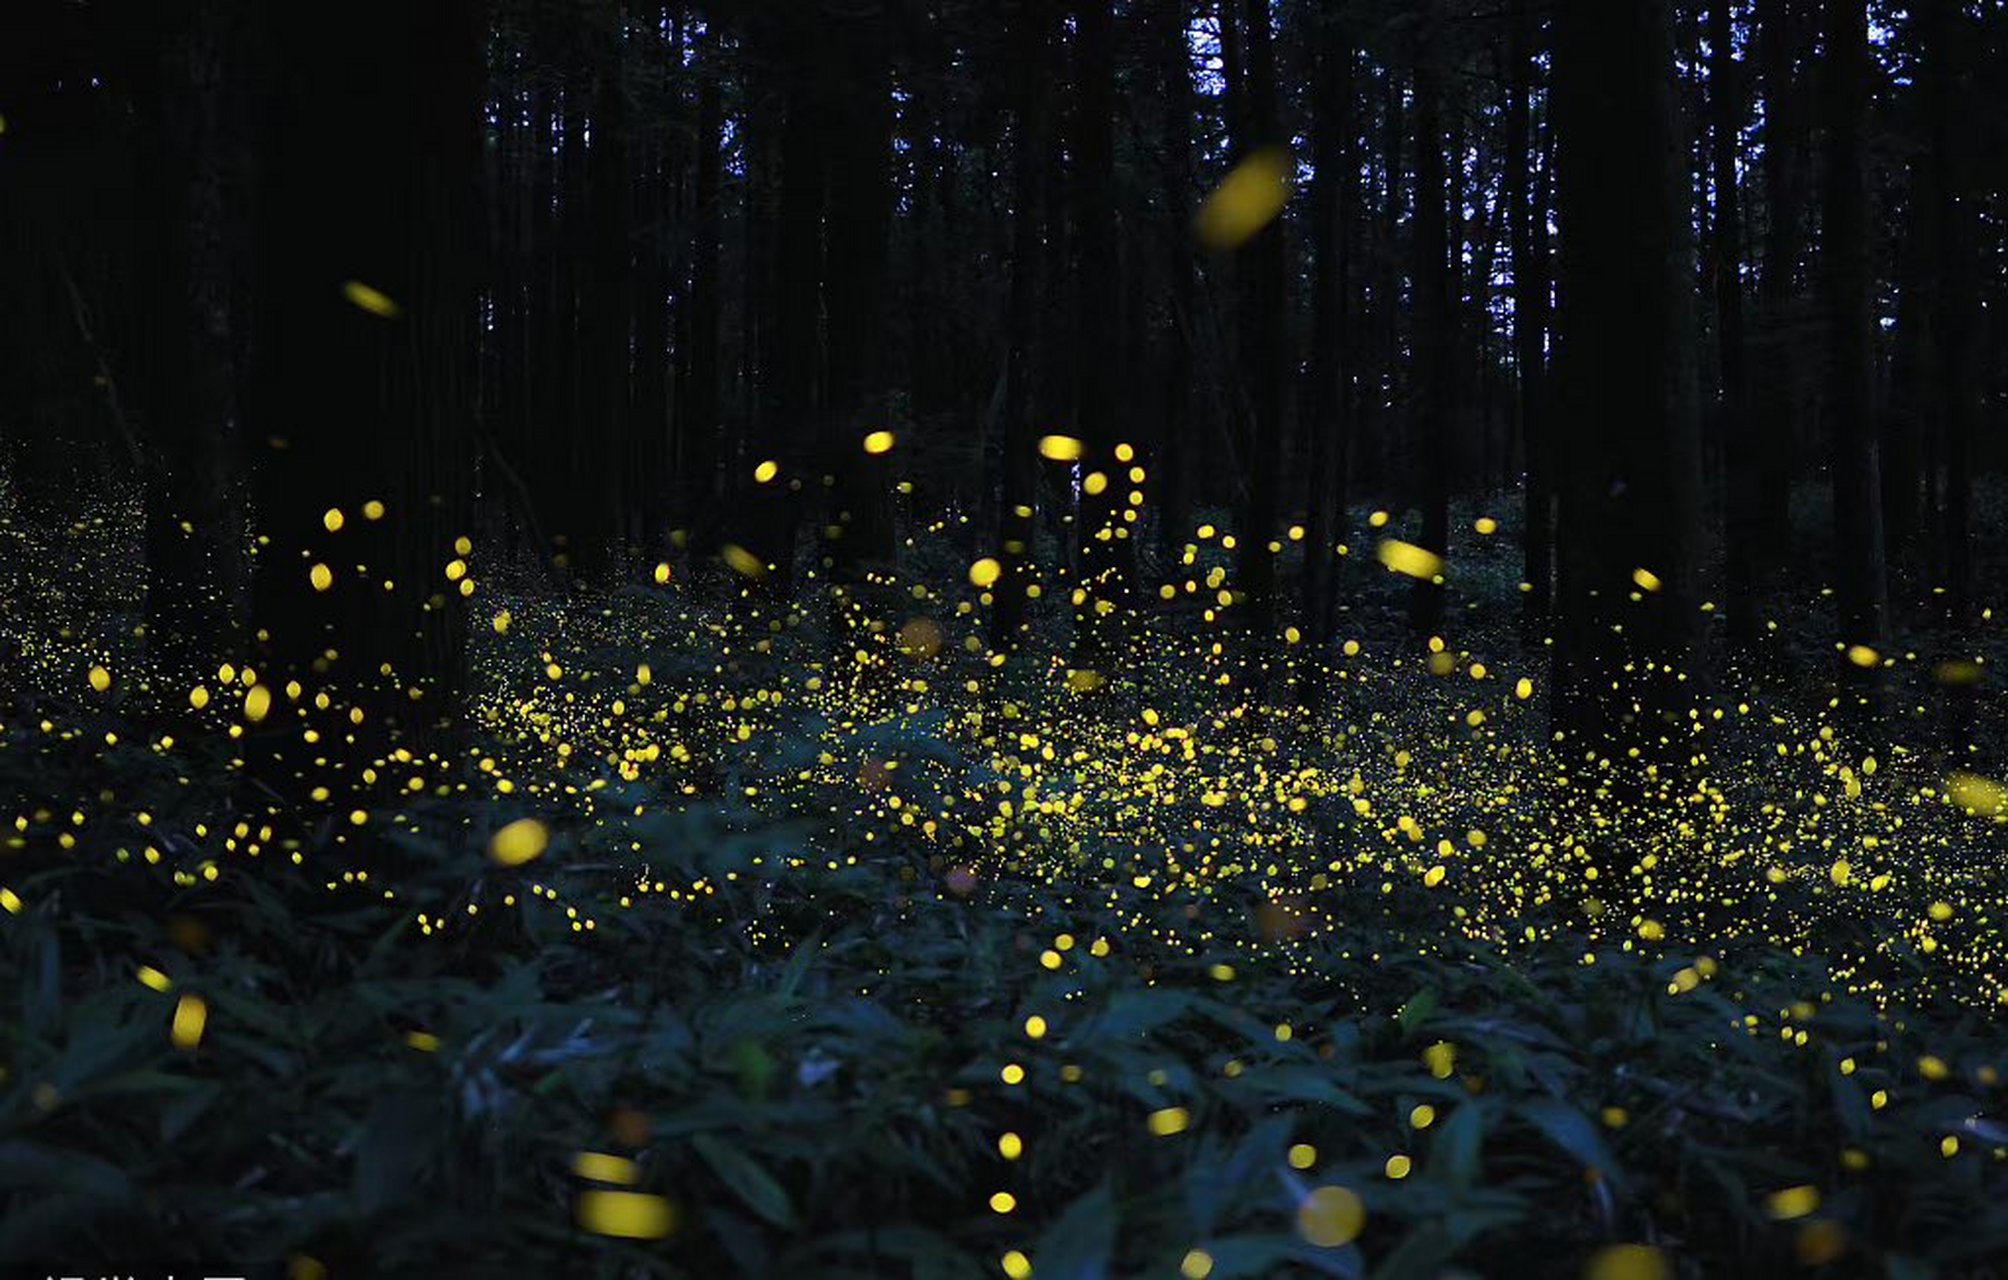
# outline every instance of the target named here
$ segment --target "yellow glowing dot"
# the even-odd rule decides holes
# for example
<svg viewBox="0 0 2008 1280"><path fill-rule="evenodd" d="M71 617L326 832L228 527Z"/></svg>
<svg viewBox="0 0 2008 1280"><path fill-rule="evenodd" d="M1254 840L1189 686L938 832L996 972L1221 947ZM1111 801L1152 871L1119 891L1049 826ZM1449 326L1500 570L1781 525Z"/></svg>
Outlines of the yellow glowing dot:
<svg viewBox="0 0 2008 1280"><path fill-rule="evenodd" d="M654 581L659 585L666 584L670 581L672 573L671 566L665 562L659 562L655 567L653 573Z"/></svg>
<svg viewBox="0 0 2008 1280"><path fill-rule="evenodd" d="M735 544L726 544L721 549L721 557L729 567L743 576L755 578L763 577L766 572L766 565L757 555Z"/></svg>
<svg viewBox="0 0 2008 1280"><path fill-rule="evenodd" d="M594 1189L580 1193L576 1217L581 1228L592 1234L631 1239L661 1239L671 1234L676 1224L675 1207L664 1197L635 1192Z"/></svg>
<svg viewBox="0 0 2008 1280"><path fill-rule="evenodd" d="M1163 1137L1179 1134L1186 1130L1190 1122L1189 1112L1183 1107L1171 1107L1155 1111L1150 1114L1147 1121L1149 1131L1156 1136Z"/></svg>
<svg viewBox="0 0 2008 1280"><path fill-rule="evenodd" d="M1664 1255L1658 1249L1642 1244L1621 1244L1606 1247L1591 1257L1584 1270L1584 1280L1671 1280L1672 1270Z"/></svg>
<svg viewBox="0 0 2008 1280"><path fill-rule="evenodd" d="M366 520L375 521L382 519L386 509L384 503L378 500L369 500L363 504L362 510Z"/></svg>
<svg viewBox="0 0 2008 1280"><path fill-rule="evenodd" d="M1523 677L1517 681L1515 688L1515 696L1522 701L1528 699L1533 695L1534 685L1531 679Z"/></svg>
<svg viewBox="0 0 2008 1280"><path fill-rule="evenodd" d="M1013 1063L1004 1066L1000 1072L1000 1077L1006 1085L1016 1085L1022 1083L1026 1076L1026 1072L1021 1065Z"/></svg>
<svg viewBox="0 0 2008 1280"><path fill-rule="evenodd" d="M10 888L0 887L0 907L4 907L10 914L18 914L25 908L22 901Z"/></svg>
<svg viewBox="0 0 2008 1280"><path fill-rule="evenodd" d="M1846 656L1849 662L1858 667L1866 669L1876 667L1881 662L1881 655L1874 649L1865 645L1857 644L1849 647L1846 651Z"/></svg>
<svg viewBox="0 0 2008 1280"><path fill-rule="evenodd" d="M544 824L533 818L523 818L510 823L493 833L489 846L489 856L496 863L506 866L522 865L542 855L548 846L549 834Z"/></svg>
<svg viewBox="0 0 2008 1280"><path fill-rule="evenodd" d="M397 303L378 290L359 281L349 280L342 287L343 296L353 305L362 310L383 319L396 319L402 312Z"/></svg>
<svg viewBox="0 0 2008 1280"><path fill-rule="evenodd" d="M369 816L366 810L357 809L350 812L349 819L352 825L363 826L367 824Z"/></svg>
<svg viewBox="0 0 2008 1280"><path fill-rule="evenodd" d="M1048 1025L1045 1019L1038 1015L1031 1015L1025 1020L1024 1031L1027 1037L1034 1039L1043 1038L1047 1033Z"/></svg>
<svg viewBox="0 0 2008 1280"><path fill-rule="evenodd" d="M1632 581L1643 591L1649 593L1656 593L1662 589L1662 581L1658 576L1648 569L1642 567L1634 570L1632 576Z"/></svg>
<svg viewBox="0 0 2008 1280"><path fill-rule="evenodd" d="M996 559L986 557L977 560L969 568L968 577L971 584L981 589L986 589L993 585L1001 575L1002 569L1001 564Z"/></svg>
<svg viewBox="0 0 2008 1280"><path fill-rule="evenodd" d="M322 522L327 531L331 533L338 532L344 527L345 519L343 512L338 508L330 508L323 515Z"/></svg>
<svg viewBox="0 0 2008 1280"><path fill-rule="evenodd" d="M1410 1157L1404 1154L1390 1155L1385 1165L1385 1172L1387 1177L1392 1180L1400 1180L1408 1176L1412 1169L1412 1161Z"/></svg>
<svg viewBox="0 0 2008 1280"><path fill-rule="evenodd" d="M1437 1042L1424 1050L1422 1057L1424 1063L1436 1079L1446 1079L1453 1073L1456 1055L1455 1047L1447 1042Z"/></svg>
<svg viewBox="0 0 2008 1280"><path fill-rule="evenodd" d="M1000 1260L1000 1266L1009 1280L1029 1280L1033 1275L1033 1268L1027 1256L1022 1251L1012 1250L1004 1254Z"/></svg>
<svg viewBox="0 0 2008 1280"><path fill-rule="evenodd" d="M1434 1121L1436 1117L1436 1112L1434 1107L1428 1104L1419 1104L1410 1111L1409 1122L1412 1128L1419 1130L1428 1128Z"/></svg>
<svg viewBox="0 0 2008 1280"><path fill-rule="evenodd" d="M502 609L495 614L492 619L492 629L499 635L508 633L513 618L509 610Z"/></svg>
<svg viewBox="0 0 2008 1280"><path fill-rule="evenodd" d="M1309 1169L1316 1163L1317 1157L1316 1148L1310 1144L1300 1143L1291 1145L1287 1154L1287 1161L1292 1168L1300 1171Z"/></svg>
<svg viewBox="0 0 2008 1280"><path fill-rule="evenodd" d="M203 709L210 703L210 694L206 687L198 685L191 690L188 700L192 708L199 710Z"/></svg>
<svg viewBox="0 0 2008 1280"><path fill-rule="evenodd" d="M243 714L245 719L255 724L261 722L269 712L273 697L271 690L262 684L255 684L247 691L243 704Z"/></svg>
<svg viewBox="0 0 2008 1280"><path fill-rule="evenodd" d="M878 430L867 434L863 440L863 451L871 455L881 455L887 453L895 446L896 440L895 434L888 430Z"/></svg>
<svg viewBox="0 0 2008 1280"><path fill-rule="evenodd" d="M1184 1280L1206 1280L1212 1273L1214 1266L1213 1258L1204 1251L1196 1248L1188 1251L1181 1263L1180 1273Z"/></svg>
<svg viewBox="0 0 2008 1280"><path fill-rule="evenodd" d="M1083 456L1084 450L1083 442L1076 438L1056 434L1041 436L1037 442L1037 450L1041 457L1051 461L1069 463L1077 461Z"/></svg>
<svg viewBox="0 0 2008 1280"><path fill-rule="evenodd" d="M330 568L324 564L316 563L310 570L310 580L316 592L324 592L331 587L333 579L333 574Z"/></svg>
<svg viewBox="0 0 2008 1280"><path fill-rule="evenodd" d="M1098 495L1105 491L1108 486L1108 477L1104 473L1097 471L1088 474L1083 480L1082 486L1084 491L1091 496Z"/></svg>
<svg viewBox="0 0 2008 1280"><path fill-rule="evenodd" d="M1019 1135L1013 1132L1006 1132L999 1137L997 1145L1002 1158L1006 1160L1017 1160L1023 1155L1024 1144Z"/></svg>
<svg viewBox="0 0 2008 1280"><path fill-rule="evenodd" d="M596 1152L580 1152L575 1155L572 1166L574 1174L590 1181L620 1185L632 1185L637 1179L639 1171L634 1162L624 1158Z"/></svg>
<svg viewBox="0 0 2008 1280"><path fill-rule="evenodd" d="M439 1037L431 1033L418 1030L414 1030L407 1033L405 1037L406 1042L411 1048L423 1052L436 1052L441 1044Z"/></svg>
<svg viewBox="0 0 2008 1280"><path fill-rule="evenodd" d="M754 479L757 484L766 484L772 481L778 475L779 467L777 462L773 460L764 460L756 465L753 474Z"/></svg>
<svg viewBox="0 0 2008 1280"><path fill-rule="evenodd" d="M1947 1078L1950 1073L1946 1063L1941 1059L1932 1055L1926 1055L1919 1058L1918 1065L1920 1073L1926 1080L1941 1081Z"/></svg>
<svg viewBox="0 0 2008 1280"><path fill-rule="evenodd" d="M137 973L140 982L155 991L164 993L171 988L171 981L165 973L151 966L140 966Z"/></svg>
<svg viewBox="0 0 2008 1280"><path fill-rule="evenodd" d="M175 1047L186 1050L195 1048L200 1042L206 1026L207 1009L204 1000L190 993L181 997L174 1012L171 1030L171 1041Z"/></svg>
<svg viewBox="0 0 2008 1280"><path fill-rule="evenodd" d="M100 666L93 666L88 672L88 681L93 690L102 693L110 688L112 681L110 673L104 668Z"/></svg>
<svg viewBox="0 0 2008 1280"><path fill-rule="evenodd" d="M1438 554L1393 538L1382 541L1377 550L1377 558L1392 571L1417 579L1429 580L1442 571L1444 561Z"/></svg>
<svg viewBox="0 0 2008 1280"><path fill-rule="evenodd" d="M1390 517L1389 513L1383 510L1376 510L1369 515L1369 526L1375 528L1382 528L1389 523Z"/></svg>
<svg viewBox="0 0 2008 1280"><path fill-rule="evenodd" d="M989 1199L990 1209L999 1214L1009 1214L1016 1208L1016 1200L1014 1195L1007 1191L999 1191L991 1195Z"/></svg>
<svg viewBox="0 0 2008 1280"><path fill-rule="evenodd" d="M1474 523L1474 530L1482 536L1489 536L1497 532L1498 526L1497 521L1490 517L1480 516Z"/></svg>
<svg viewBox="0 0 2008 1280"><path fill-rule="evenodd" d="M1213 250L1230 250L1246 242L1280 215L1288 201L1293 162L1287 149L1270 145L1251 154L1234 167L1202 203L1194 224L1195 235L1202 245Z"/></svg>
<svg viewBox="0 0 2008 1280"><path fill-rule="evenodd" d="M1365 1222L1365 1209L1360 1197L1349 1189L1337 1186L1322 1186L1308 1193L1300 1203L1297 1213L1298 1230L1305 1240L1318 1247L1333 1248L1342 1246L1357 1238Z"/></svg>
<svg viewBox="0 0 2008 1280"><path fill-rule="evenodd" d="M1765 1206L1767 1214L1774 1220L1785 1221L1798 1219L1809 1215L1818 1209L1821 1199L1818 1189L1810 1185L1799 1185L1771 1193L1766 1199Z"/></svg>
<svg viewBox="0 0 2008 1280"><path fill-rule="evenodd" d="M1956 773L1947 780L1946 793L1955 805L1979 815L1996 815L2008 810L2008 787L1998 782L1972 774Z"/></svg>

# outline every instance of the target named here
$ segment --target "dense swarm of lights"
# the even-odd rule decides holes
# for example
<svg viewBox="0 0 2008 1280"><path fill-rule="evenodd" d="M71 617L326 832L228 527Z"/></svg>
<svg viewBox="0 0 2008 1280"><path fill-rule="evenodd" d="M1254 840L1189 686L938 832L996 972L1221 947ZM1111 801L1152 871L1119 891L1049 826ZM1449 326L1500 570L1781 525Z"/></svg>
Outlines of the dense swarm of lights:
<svg viewBox="0 0 2008 1280"><path fill-rule="evenodd" d="M1998 860L2008 792L1976 764L1949 768L1899 744L1866 751L1826 718L1777 701L1721 690L1654 725L1667 763L1604 760L1550 733L1543 668L1481 628L1402 640L1370 625L1316 653L1290 624L1271 637L1246 634L1231 574L1235 533L1207 522L1120 604L1061 571L1028 570L1035 631L1016 652L993 649L987 623L1004 570L965 517L929 525L926 543L963 558L831 589L812 559L794 601L762 590L771 567L743 547L639 567L634 588L582 604L489 578L470 539L442 549L439 577L470 609L473 653L464 702L474 748L370 736L355 672L265 674L249 651L193 673L149 668L143 648L56 613L23 632L24 669L44 710L0 725L0 751L95 761L102 788L32 797L7 816L6 848L57 847L191 890L239 874L306 876L329 892L400 902L425 938L539 900L587 935L616 912L709 913L721 881L807 882L877 858L903 859L901 911L932 901L977 907L1030 885L1042 893L1023 963L1063 979L1098 964L1228 990L1249 965L1328 977L1343 1008L1359 935L1442 958L1569 947L1586 968L1616 952L1668 960L1667 1000L1711 987L1740 1004L1740 960L1765 948L1823 958L1828 983L1785 1010L1751 1008L1733 1031L1816 1045L1819 1004L1847 992L1882 1010L2008 1004ZM244 774L283 740L296 773L290 795L206 813L194 788L172 813L135 808L116 783L144 753L151 774L219 756ZM622 1158L586 1152L578 1222L596 1234L658 1239L676 1229L676 1206L630 1190ZM731 800L723 835L766 842L708 873L676 879L648 858L654 817ZM413 901L387 851L420 830L469 852L466 886L452 899ZM1304 1184L1295 1218L1303 1240L1336 1248L1358 1237L1367 1211L1354 1187ZM1372 513L1356 573L1445 582L1446 558L1400 540L1388 512ZM1064 1019L1064 1000L1020 1018L1026 1056L989 1065L994 1089L1018 1089L1055 1066L1036 1053ZM1861 668L1901 662L1954 686L1984 678L1981 658L1901 658L1854 645L1843 656ZM1073 667L1058 636L1070 611L1118 615L1094 667ZM1621 1244L1593 1259L1590 1275L1663 1275L1656 1250ZM169 1035L179 1049L200 1046L209 1014L200 997L174 993ZM1152 1139L1176 1141L1197 1117L1169 1100L1138 1119ZM1809 1219L1820 1203L1813 1187L1792 1187L1765 1201L1775 1221ZM1437 1041L1417 1057L1418 1080L1454 1081L1458 1046ZM779 955L804 938L797 922L739 921ZM496 819L480 831L430 801L484 797ZM1038 1136L1002 1128L993 1138L1000 1168L1021 1161ZM320 593L370 569L316 560L305 572ZM1081 464L1081 441L1048 435L1037 446L1049 463ZM152 740L128 742L109 714L131 700ZM1411 1135L1438 1124L1438 1105L1418 1101L1403 1113ZM1389 1183L1408 1178L1417 1156L1392 1149L1379 1166ZM998 1218L1019 1214L1019 1193L995 1188L983 1201ZM1140 488L1105 534L1127 538L1143 505ZM1197 1246L1179 1263L1183 1275L1209 1275L1213 1257ZM1270 1033L1279 1044L1322 1032L1283 1020ZM1291 1170L1315 1171L1317 1149L1291 1145ZM1916 1071L1927 1086L1952 1072L1930 1057ZM1029 1276L1035 1262L1013 1249L998 1265ZM331 507L322 524L338 540L348 517ZM893 433L875 432L864 451L891 453ZM168 996L169 979L148 967L140 981ZM28 904L6 885L0 907L17 914ZM415 1029L406 1043L430 1052L438 1039ZM1633 582L1650 595L1660 579L1642 567ZM770 484L782 468L762 461L752 479ZM427 829L445 811L464 829Z"/></svg>

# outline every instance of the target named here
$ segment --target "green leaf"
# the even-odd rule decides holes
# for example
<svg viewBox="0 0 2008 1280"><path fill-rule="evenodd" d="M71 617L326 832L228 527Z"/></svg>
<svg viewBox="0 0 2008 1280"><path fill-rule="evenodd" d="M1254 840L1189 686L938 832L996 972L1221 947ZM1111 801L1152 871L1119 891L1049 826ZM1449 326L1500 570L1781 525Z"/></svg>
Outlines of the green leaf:
<svg viewBox="0 0 2008 1280"><path fill-rule="evenodd" d="M1434 988L1424 987L1400 1008L1397 1015L1398 1024L1405 1034L1411 1034L1426 1022L1438 1007L1438 997Z"/></svg>
<svg viewBox="0 0 2008 1280"><path fill-rule="evenodd" d="M1106 1179L1075 1201L1040 1239L1031 1255L1034 1273L1041 1280L1103 1280L1108 1275L1117 1232L1119 1215L1110 1184Z"/></svg>
<svg viewBox="0 0 2008 1280"><path fill-rule="evenodd" d="M1520 1113L1554 1143L1586 1167L1597 1169L1614 1187L1622 1188L1623 1178L1615 1160L1593 1123L1580 1111L1557 1099L1537 1098L1521 1104Z"/></svg>
<svg viewBox="0 0 2008 1280"><path fill-rule="evenodd" d="M771 1175L748 1155L714 1134L696 1134L691 1140L693 1146L726 1186L757 1215L771 1224L786 1231L795 1228L794 1212L786 1191Z"/></svg>

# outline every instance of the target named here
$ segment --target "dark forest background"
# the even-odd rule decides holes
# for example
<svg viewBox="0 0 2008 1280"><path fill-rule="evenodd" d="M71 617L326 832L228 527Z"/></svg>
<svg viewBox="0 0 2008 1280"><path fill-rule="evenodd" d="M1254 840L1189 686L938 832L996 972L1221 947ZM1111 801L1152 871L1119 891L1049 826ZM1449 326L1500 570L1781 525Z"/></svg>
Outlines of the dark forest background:
<svg viewBox="0 0 2008 1280"><path fill-rule="evenodd" d="M2008 0L0 0L0 1272L329 1276L1346 1277L1999 1276L2008 1250L2007 995L2008 718L1991 716L2008 561Z"/></svg>
<svg viewBox="0 0 2008 1280"><path fill-rule="evenodd" d="M852 585L948 511L971 556L1001 556L992 638L1019 637L1027 584L1051 569L1070 585L1090 651L1099 602L1155 602L1140 566L1171 566L1205 519L1237 538L1234 617L1329 642L1361 505L1391 507L1413 545L1448 551L1451 502L1485 497L1521 543L1528 636L1554 636L1565 705L1594 730L1604 665L1679 666L1707 633L1761 650L1773 591L1818 583L1833 590L1819 643L1877 649L1895 624L1958 627L1976 611L1976 487L2000 462L2008 299L2003 5L1792 0L1219 0L839 0L656 5L628 0L377 0L325 20L242 0L9 4L2 84L0 432L16 501L60 526L118 483L143 491L147 647L170 667L233 651L253 628L289 668L325 658L327 611L308 575L334 509L367 544L369 573L440 590L333 589L334 634L449 705L463 641L447 562L475 541L535 558L561 587L734 558L782 595L806 575ZM1248 225L1194 218L1216 188L1257 208ZM1421 579L1410 616L1426 635L1443 616L1441 578ZM1043 465L1034 442L1051 433L1081 441L1078 467ZM1259 209L1280 178L1289 201L1272 222Z"/></svg>

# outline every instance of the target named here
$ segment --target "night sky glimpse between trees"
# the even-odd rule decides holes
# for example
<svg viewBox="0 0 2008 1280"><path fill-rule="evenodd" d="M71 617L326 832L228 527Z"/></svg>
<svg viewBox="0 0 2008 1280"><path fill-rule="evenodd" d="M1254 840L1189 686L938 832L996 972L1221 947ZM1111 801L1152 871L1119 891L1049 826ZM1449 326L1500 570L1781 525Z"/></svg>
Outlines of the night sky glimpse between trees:
<svg viewBox="0 0 2008 1280"><path fill-rule="evenodd" d="M0 42L0 1276L221 1270L262 1276L1373 1277L1997 1276L2007 1270L2008 724L1998 715L2008 511L2008 2L1995 0L430 0L4 0Z"/></svg>

